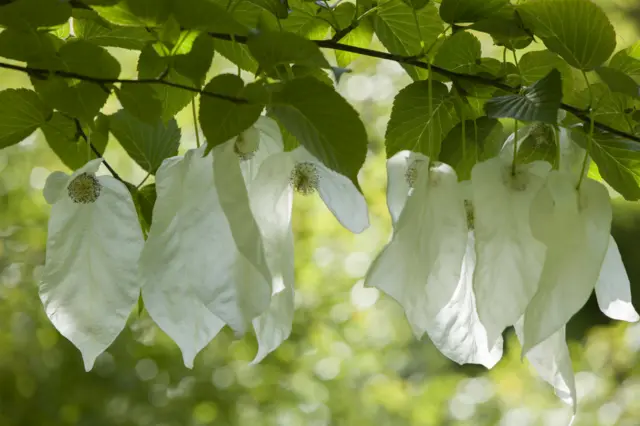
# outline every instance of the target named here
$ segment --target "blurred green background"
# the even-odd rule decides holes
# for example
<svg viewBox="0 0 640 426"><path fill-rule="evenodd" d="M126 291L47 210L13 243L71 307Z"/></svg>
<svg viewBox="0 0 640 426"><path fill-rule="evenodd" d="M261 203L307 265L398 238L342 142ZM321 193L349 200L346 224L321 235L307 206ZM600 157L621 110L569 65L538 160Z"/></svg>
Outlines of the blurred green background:
<svg viewBox="0 0 640 426"><path fill-rule="evenodd" d="M43 262L49 208L40 192L50 171L65 170L39 132L20 144L0 152L0 426L78 425L82 426L287 425L499 425L504 426L565 425L571 412L520 358L520 348L511 331L507 335L504 359L491 371L475 366L457 366L442 356L427 339L416 342L399 306L376 290L363 288L362 279L371 260L388 240L391 228L385 202L386 181L383 152L383 136L394 94L410 81L398 64L362 58L353 63L354 72L343 77L338 88L360 111L371 138L371 151L360 180L369 204L372 227L359 236L342 229L317 196L296 196L294 216L297 284L295 324L290 339L258 366L249 366L257 348L253 335L238 340L226 329L197 357L194 370L185 369L177 346L153 324L148 315L133 312L127 327L89 373L84 372L80 353L49 324L36 293ZM578 389L579 411L575 425L640 425L640 326L608 322L593 300L570 323L568 333ZM640 308L640 205L616 199L613 231L632 281L636 305ZM640 3L636 0L597 1L613 20L618 36L618 50L636 41L640 32ZM112 139L104 156L124 178L136 184L146 176ZM194 128L189 107L178 116L183 136L183 150L194 146ZM25 75L0 69L0 88L31 86ZM123 62L123 77L135 77L136 52L110 49ZM217 56L211 73L235 72L235 68ZM485 56L502 56L490 43L482 43ZM105 112L118 110L117 101L111 98ZM544 47L536 43L529 49L538 50Z"/></svg>

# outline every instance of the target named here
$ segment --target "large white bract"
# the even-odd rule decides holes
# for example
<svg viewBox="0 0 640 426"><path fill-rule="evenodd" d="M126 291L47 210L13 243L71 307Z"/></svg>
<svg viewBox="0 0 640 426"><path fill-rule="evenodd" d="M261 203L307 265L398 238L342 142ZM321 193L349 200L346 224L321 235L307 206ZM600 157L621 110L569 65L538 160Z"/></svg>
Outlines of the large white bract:
<svg viewBox="0 0 640 426"><path fill-rule="evenodd" d="M40 285L40 296L47 314L53 325L81 351L87 372L92 368L95 360L114 340L125 325L128 317L139 296L140 284L137 275L137 265L144 241L133 200L125 185L111 176L95 176L102 161L98 159L91 161L70 176L60 172L55 172L49 176L44 189L45 200L52 205L48 228L45 266Z"/></svg>
<svg viewBox="0 0 640 426"><path fill-rule="evenodd" d="M133 201L125 184L107 176L95 176L101 160L93 160L70 176L56 171L49 177L43 195L52 206L46 261L40 292L47 314L57 329L81 350L87 371L123 328L141 289L148 314L181 348L186 366L191 367L198 352L227 324L240 335L253 327L259 345L254 364L279 347L291 332L294 313L294 239L291 216L295 191L306 196L316 192L341 224L356 234L370 226L365 199L350 179L331 170L301 146L286 152L277 122L263 115L252 127L204 156L205 146L165 160L156 173L157 196L150 233L144 243ZM555 164L541 161L513 165L516 134L510 136L499 155L474 165L470 181L460 182L453 168L416 152L402 151L387 160L387 203L393 226L392 239L373 262L366 276L365 285L381 289L401 305L417 339L426 333L440 351L458 364L473 363L492 368L503 355L503 331L513 325L526 357L542 379L553 386L557 395L576 410L576 387L565 337L566 324L594 292L602 312L614 319L633 322L640 319L631 301L630 284L618 248L610 233L612 211L606 187L586 177L584 151L573 142L567 129L535 133L535 137L552 134L557 148ZM524 127L517 136L525 137L536 130Z"/></svg>

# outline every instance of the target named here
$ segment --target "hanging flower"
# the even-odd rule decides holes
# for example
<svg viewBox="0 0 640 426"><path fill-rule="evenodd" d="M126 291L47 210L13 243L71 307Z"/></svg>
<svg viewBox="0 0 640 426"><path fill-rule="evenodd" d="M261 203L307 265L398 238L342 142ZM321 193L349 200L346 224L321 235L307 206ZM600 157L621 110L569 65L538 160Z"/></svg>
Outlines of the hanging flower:
<svg viewBox="0 0 640 426"><path fill-rule="evenodd" d="M449 358L459 363L476 363L491 367L502 357L502 340L488 346L486 331L478 319L472 285L475 256L473 232L470 232L462 185L458 183L456 173L449 165L438 163L430 164L429 158L419 154L403 151L388 160L388 204L394 225L393 238L372 264L365 281L367 286L379 288L401 304L417 339L426 332L439 350Z"/></svg>
<svg viewBox="0 0 640 426"><path fill-rule="evenodd" d="M95 360L114 340L124 327L132 308L138 299L140 287L137 278L137 264L144 242L135 207L129 191L123 183L110 176L95 176L102 160L98 159L89 162L70 176L61 172L53 172L47 180L44 190L45 199L52 207L49 222L44 271L40 285L40 296L47 315L55 327L81 351L86 371L92 368Z"/></svg>
<svg viewBox="0 0 640 426"><path fill-rule="evenodd" d="M545 185L533 201L531 213L531 226L534 236L547 246L546 257L537 292L525 312L523 352L529 350L565 325L571 317L581 309L595 288L600 306L604 313L614 318L637 321L638 317L631 304L629 284L617 247L610 235L612 213L608 192L602 184L584 177L578 190L573 174L562 171L552 171Z"/></svg>
<svg viewBox="0 0 640 426"><path fill-rule="evenodd" d="M477 301L478 316L487 331L488 341L492 344L501 336L504 329L515 324L522 315L537 289L545 254L545 246L534 238L530 230L529 215L532 201L542 186L551 167L549 163L541 161L525 164L518 164L514 173L511 162L498 156L481 163L476 164L472 170L472 196L473 202L477 260L473 283Z"/></svg>
<svg viewBox="0 0 640 426"><path fill-rule="evenodd" d="M368 213L365 199L349 179L329 169L301 146L290 152L282 152L282 138L277 123L270 118L262 117L255 125L261 135L253 157L244 159L241 164L248 188L251 207L261 232L265 247L267 261L274 278L272 300L269 309L253 321L259 348L253 363L257 363L287 339L291 331L294 311L294 258L293 235L291 227L291 215L294 190L306 196L317 192L342 225L353 232L360 233L369 226Z"/></svg>
<svg viewBox="0 0 640 426"><path fill-rule="evenodd" d="M261 236L250 210L247 192L233 144L226 143L213 149L211 154L203 158L204 147L188 151L185 155L164 160L156 175L157 198L153 213L153 222L140 261L143 297L146 309L154 320L181 348L185 364L192 368L195 355L227 324L238 333L243 333L252 320L268 308L271 294L271 274L266 263Z"/></svg>

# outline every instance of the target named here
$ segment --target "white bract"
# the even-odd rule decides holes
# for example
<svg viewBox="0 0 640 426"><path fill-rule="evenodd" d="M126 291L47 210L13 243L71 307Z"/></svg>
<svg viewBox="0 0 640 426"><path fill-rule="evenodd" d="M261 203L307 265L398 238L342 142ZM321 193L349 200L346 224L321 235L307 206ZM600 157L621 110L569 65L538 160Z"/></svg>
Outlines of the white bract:
<svg viewBox="0 0 640 426"><path fill-rule="evenodd" d="M473 234L469 232L462 188L453 169L446 164L430 164L428 157L403 150L388 161L388 205L394 224L393 238L372 264L365 281L367 286L379 288L401 304L417 339L426 332L441 352L458 363L477 363L491 368L502 356L502 340L488 347L486 332L478 319L471 281L475 264Z"/></svg>
<svg viewBox="0 0 640 426"><path fill-rule="evenodd" d="M565 403L572 406L574 414L576 411L576 392L575 379L565 334L565 327L563 326L549 337L545 340L528 351L526 357L541 378L548 383L553 386L556 395ZM515 332L522 345L524 341L523 323L525 318L521 318L514 326Z"/></svg>
<svg viewBox="0 0 640 426"><path fill-rule="evenodd" d="M270 308L253 321L259 348L253 363L258 362L275 349L288 337L291 331L294 311L294 251L291 224L292 203L294 190L306 195L317 192L342 225L354 232L361 232L369 226L367 206L363 196L349 179L327 168L302 146L290 152L283 152L282 136L276 123L271 118L261 117L254 126L259 130L259 144L252 144L253 155L244 157L238 154L242 161L241 166L248 188L251 207L264 241L267 261L273 277L273 294Z"/></svg>
<svg viewBox="0 0 640 426"><path fill-rule="evenodd" d="M191 368L196 355L226 323L239 333L243 333L254 318L267 309L271 294L271 276L265 260L260 233L251 214L247 193L237 157L230 143L214 148L209 156L203 157L205 147L188 151L184 157L175 157L165 160L156 175L157 198L153 213L153 221L140 262L143 297L146 309L154 320L181 348L185 364Z"/></svg>
<svg viewBox="0 0 640 426"><path fill-rule="evenodd" d="M549 175L545 185L533 200L531 212L531 227L534 237L546 245L546 256L538 288L525 313L523 351L526 352L540 343L564 326L568 321L587 301L597 282L609 244L612 213L607 190L601 183L588 179L584 179L578 191L572 175L566 172L552 171Z"/></svg>
<svg viewBox="0 0 640 426"><path fill-rule="evenodd" d="M538 161L528 164L518 165L514 175L511 164L498 156L474 166L472 173L472 192L477 260L473 283L477 301L478 315L487 332L489 342L494 342L499 338L506 327L514 325L522 315L537 289L545 253L545 246L532 236L529 221L529 211L533 199L542 186L551 166L546 162Z"/></svg>
<svg viewBox="0 0 640 426"><path fill-rule="evenodd" d="M109 346L124 327L132 308L139 296L140 285L137 276L137 264L144 241L135 207L129 191L123 183L110 176L95 176L102 160L96 158L69 176L61 172L55 172L49 176L44 189L45 200L52 205L49 222L44 271L40 285L40 296L47 314L54 326L81 351L86 371L91 369L97 356Z"/></svg>

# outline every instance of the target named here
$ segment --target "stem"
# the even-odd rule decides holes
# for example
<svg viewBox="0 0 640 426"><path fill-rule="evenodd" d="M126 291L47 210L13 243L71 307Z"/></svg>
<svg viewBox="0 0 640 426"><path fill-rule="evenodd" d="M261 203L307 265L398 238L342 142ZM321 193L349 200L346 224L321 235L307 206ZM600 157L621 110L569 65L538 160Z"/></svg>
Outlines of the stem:
<svg viewBox="0 0 640 426"><path fill-rule="evenodd" d="M339 24L336 18L335 14L333 10L328 3L328 1L327 0L323 0L323 2L328 10L331 17L334 22L334 25L332 25L336 31L339 31Z"/></svg>
<svg viewBox="0 0 640 426"><path fill-rule="evenodd" d="M451 25L448 25L436 38L430 45L426 51L422 56L428 57L428 56L431 51L435 46L442 35L446 34L446 33L451 27Z"/></svg>
<svg viewBox="0 0 640 426"><path fill-rule="evenodd" d="M512 166L511 170L512 176L515 176L516 174L517 154L518 150L518 121L514 119L514 145L512 162Z"/></svg>
<svg viewBox="0 0 640 426"><path fill-rule="evenodd" d="M466 156L466 125L464 113L464 109L462 108L461 108L461 120L462 140L462 158L464 159Z"/></svg>
<svg viewBox="0 0 640 426"><path fill-rule="evenodd" d="M429 129L430 156L431 161L437 161L437 155L435 152L435 147L433 146L432 127L431 123L433 119L432 114L433 109L432 100L432 78L431 67L431 63L429 60L428 65L428 115L430 122Z"/></svg>
<svg viewBox="0 0 640 426"><path fill-rule="evenodd" d="M193 98L191 103L192 107L192 111L194 127L195 131L196 141L197 148L200 148L201 144L200 145L199 133L197 117L196 110L195 102L195 98Z"/></svg>
<svg viewBox="0 0 640 426"><path fill-rule="evenodd" d="M341 40L358 26L361 21L367 16L378 9L378 6L376 6L366 11L361 15L351 22L350 25L341 30L336 32L334 36L331 39L332 42L338 42Z"/></svg>
<svg viewBox="0 0 640 426"><path fill-rule="evenodd" d="M592 107L594 101L593 92L589 81L586 72L582 69L582 74L589 91L589 132L587 140L587 144L579 178L578 182L576 186L576 190L579 191L581 187L582 182L586 173L588 161L591 149L595 123Z"/></svg>
<svg viewBox="0 0 640 426"><path fill-rule="evenodd" d="M138 189L147 181L151 174L149 173L147 173L147 174L143 179L136 187L136 189Z"/></svg>
<svg viewBox="0 0 640 426"><path fill-rule="evenodd" d="M416 10L412 7L412 12L414 19L418 36L420 41L421 51L421 56L424 54L425 50L425 44L420 27L420 25Z"/></svg>
<svg viewBox="0 0 640 426"><path fill-rule="evenodd" d="M558 170L560 169L561 156L561 152L560 141L558 133L559 131L558 129L555 125L553 128L554 137L554 141L556 146L556 157L557 161L553 168L553 169Z"/></svg>
<svg viewBox="0 0 640 426"><path fill-rule="evenodd" d="M79 136L87 143L97 158L101 158L103 160L102 162L110 173L111 173L114 178L120 181L126 185L126 183L110 165L104 158L100 152L97 149L90 141L86 134L82 128L79 120L73 117L76 127L76 131Z"/></svg>

